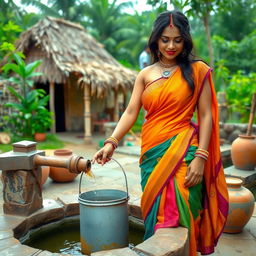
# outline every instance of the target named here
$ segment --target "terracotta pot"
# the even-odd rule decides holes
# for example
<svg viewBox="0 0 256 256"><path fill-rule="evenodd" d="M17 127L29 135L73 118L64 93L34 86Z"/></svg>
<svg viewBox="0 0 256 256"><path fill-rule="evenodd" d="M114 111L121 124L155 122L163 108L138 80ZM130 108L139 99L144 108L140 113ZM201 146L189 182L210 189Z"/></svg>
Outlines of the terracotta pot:
<svg viewBox="0 0 256 256"><path fill-rule="evenodd" d="M44 185L46 181L49 176L50 168L49 166L41 166L42 171L41 186L43 186Z"/></svg>
<svg viewBox="0 0 256 256"><path fill-rule="evenodd" d="M10 137L7 133L1 132L0 135L0 144L9 144L11 142L11 138Z"/></svg>
<svg viewBox="0 0 256 256"><path fill-rule="evenodd" d="M78 174L73 173L69 172L69 170L65 168L55 167L50 167L50 175L49 173L50 178L57 182L69 182L74 180ZM72 155L73 154L71 150L67 149L60 149L54 151L54 157L63 158L70 158Z"/></svg>
<svg viewBox="0 0 256 256"><path fill-rule="evenodd" d="M45 141L46 137L46 133L35 133L34 136L35 141L40 142Z"/></svg>
<svg viewBox="0 0 256 256"><path fill-rule="evenodd" d="M242 186L243 180L237 177L226 177L227 187L228 185L229 201L229 211L226 226L225 224L224 232L229 233L237 233L241 232L243 228L247 223L251 217L253 213L254 209L255 201L253 194L246 188Z"/></svg>
<svg viewBox="0 0 256 256"><path fill-rule="evenodd" d="M256 166L256 141L255 136L239 135L239 137L235 140L233 142L231 146L231 155L232 161L235 167L239 169L246 170L253 170Z"/></svg>

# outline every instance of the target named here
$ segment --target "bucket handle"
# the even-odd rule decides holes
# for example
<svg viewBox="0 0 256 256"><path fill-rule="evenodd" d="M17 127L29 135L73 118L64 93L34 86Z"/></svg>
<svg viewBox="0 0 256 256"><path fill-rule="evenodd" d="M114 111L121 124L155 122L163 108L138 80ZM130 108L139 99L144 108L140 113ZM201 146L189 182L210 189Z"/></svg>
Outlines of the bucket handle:
<svg viewBox="0 0 256 256"><path fill-rule="evenodd" d="M113 158L109 158L114 161L118 164L121 169L123 173L125 178L125 182L127 194L127 198L129 198L128 187L127 176L123 168L119 162ZM80 177L79 186L79 196L81 193L81 187L82 177L84 173L85 172L82 172Z"/></svg>

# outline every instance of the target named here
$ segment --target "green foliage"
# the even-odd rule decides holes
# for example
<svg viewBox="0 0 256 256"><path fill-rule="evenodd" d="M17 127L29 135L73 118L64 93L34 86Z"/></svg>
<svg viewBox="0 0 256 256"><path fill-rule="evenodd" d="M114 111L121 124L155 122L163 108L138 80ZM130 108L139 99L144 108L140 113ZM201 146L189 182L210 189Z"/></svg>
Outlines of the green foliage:
<svg viewBox="0 0 256 256"><path fill-rule="evenodd" d="M6 52L14 52L15 48L13 44L17 38L18 35L22 30L18 25L14 24L14 22L10 20L5 25L0 19L0 58L3 58Z"/></svg>
<svg viewBox="0 0 256 256"><path fill-rule="evenodd" d="M230 77L230 72L228 68L224 65L228 62L226 60L222 59L218 61L215 64L216 67L214 73L214 82L215 88L217 92L220 91L225 91L229 83Z"/></svg>
<svg viewBox="0 0 256 256"><path fill-rule="evenodd" d="M198 17L203 18L207 15L212 11L216 12L220 10L226 11L229 10L230 6L231 6L232 2L231 0L173 0L171 1L176 10L177 9L184 10L185 13L189 16L194 16Z"/></svg>
<svg viewBox="0 0 256 256"><path fill-rule="evenodd" d="M13 52L15 51L15 47L12 43L4 42L0 45L0 51L3 52Z"/></svg>
<svg viewBox="0 0 256 256"><path fill-rule="evenodd" d="M0 0L0 11L1 9L0 16L0 23L6 24L10 20L15 20L15 22L16 24L21 15L21 11L19 7L15 4L13 0Z"/></svg>
<svg viewBox="0 0 256 256"><path fill-rule="evenodd" d="M85 6L84 1L76 0L48 0L46 4L39 0L22 0L22 3L28 6L31 5L39 9L42 15L45 16L61 17L67 20L69 20L75 22L81 22L83 19L85 10Z"/></svg>
<svg viewBox="0 0 256 256"><path fill-rule="evenodd" d="M13 84L17 85L19 89L17 92L14 87L8 86L9 92L13 95L17 102L9 102L5 104L5 107L13 109L13 113L5 118L9 125L12 133L23 137L32 136L40 126L40 132L48 130L47 129L52 125L51 114L46 108L46 107L50 97L45 95L45 91L41 89L33 89L33 82L32 78L41 74L42 73L35 72L35 70L41 63L41 61L37 61L27 64L24 61L20 54L12 53L9 58L9 62L5 64L2 69L7 77L11 71L15 73L15 76L10 76L6 79ZM15 62L11 62L12 59Z"/></svg>
<svg viewBox="0 0 256 256"><path fill-rule="evenodd" d="M124 60L119 60L119 63L128 68L133 68L133 65L132 67L131 62L130 64L127 60L123 59Z"/></svg>
<svg viewBox="0 0 256 256"><path fill-rule="evenodd" d="M159 13L167 10L167 2L163 0L147 0L147 4L153 5L151 6Z"/></svg>
<svg viewBox="0 0 256 256"><path fill-rule="evenodd" d="M194 52L193 52L196 57L197 58L202 59L208 63L209 63L209 54L207 46L207 39L206 41L204 26L203 28L202 22L199 18L195 17L191 18L190 16L189 20L191 28L191 34L193 38L194 48Z"/></svg>
<svg viewBox="0 0 256 256"><path fill-rule="evenodd" d="M33 134L37 132L44 133L50 128L53 123L52 114L53 113L49 112L46 108L38 108L37 114L33 117L32 122L32 132ZM46 98L48 102L48 97L44 97L45 100ZM47 105L47 102L46 103Z"/></svg>
<svg viewBox="0 0 256 256"><path fill-rule="evenodd" d="M244 122L248 122L249 118L250 108L251 104L252 96L256 91L256 73L250 73L246 76L242 71L238 71L237 73L233 75L230 81L230 84L226 90L228 103L231 108L231 110L237 112L241 114L241 121Z"/></svg>
<svg viewBox="0 0 256 256"><path fill-rule="evenodd" d="M225 59L227 68L234 74L237 70L243 70L247 72L247 73L256 71L256 29L250 33L250 34L246 36L240 41L230 41L226 40L222 37L218 36L213 36L213 42L215 50L215 57L217 61L221 59Z"/></svg>
<svg viewBox="0 0 256 256"><path fill-rule="evenodd" d="M24 137L28 136L32 136L36 132L43 132L47 131L50 127L52 123L51 114L45 107L49 100L49 96L45 96L45 91L41 89L34 89L26 93L25 97L16 92L15 89L9 86L8 88L11 94L16 98L17 102L10 102L5 104L5 107L11 108L15 111L10 116L6 117L6 121L10 124L11 132L20 136Z"/></svg>
<svg viewBox="0 0 256 256"><path fill-rule="evenodd" d="M147 43L152 29L152 25L157 15L157 11L153 11L149 12L144 12L140 14L136 11L134 15L127 15L123 17L123 21L124 27L120 29L120 33L122 36L122 41L119 42L116 47L117 51L121 51L123 49L129 49L129 54L131 58L132 63L135 67L138 63L138 59L139 55L144 48Z"/></svg>
<svg viewBox="0 0 256 256"><path fill-rule="evenodd" d="M239 0L235 1L232 1L228 9L221 9L215 14L211 24L212 29L214 33L230 41L240 41L254 30L256 26L256 21L255 17L256 9L256 0L247 0L245 1Z"/></svg>
<svg viewBox="0 0 256 256"><path fill-rule="evenodd" d="M2 43L3 41L10 42L14 42L16 40L17 36L22 30L19 26L14 23L13 21L9 20L7 24L1 24L0 36Z"/></svg>
<svg viewBox="0 0 256 256"><path fill-rule="evenodd" d="M85 14L87 18L86 21L82 22L82 23L88 30L100 43L104 44L108 52L110 52L113 56L117 57L116 47L122 38L123 34L119 31L124 28L127 28L127 24L124 23L123 18L122 10L127 7L131 7L131 2L117 4L117 0L112 1L108 0L90 0L85 3Z"/></svg>
<svg viewBox="0 0 256 256"><path fill-rule="evenodd" d="M16 53L12 53L9 58L9 62L5 64L2 68L3 72L4 71L5 75L12 71L17 74L17 77L11 77L7 79L12 83L19 85L20 89L21 89L22 95L25 98L29 91L33 86L33 82L32 78L36 76L41 75L41 73L35 72L33 71L43 62L39 60L34 62L27 65L26 64L23 59L21 55L21 54ZM16 62L15 63L11 62L11 58L12 59ZM11 91L11 92L14 96L15 92Z"/></svg>

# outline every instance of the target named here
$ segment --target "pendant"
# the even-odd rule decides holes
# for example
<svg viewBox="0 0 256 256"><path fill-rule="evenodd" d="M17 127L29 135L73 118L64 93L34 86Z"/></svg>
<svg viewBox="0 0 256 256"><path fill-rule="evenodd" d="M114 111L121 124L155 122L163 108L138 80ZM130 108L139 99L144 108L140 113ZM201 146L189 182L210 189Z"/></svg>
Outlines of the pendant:
<svg viewBox="0 0 256 256"><path fill-rule="evenodd" d="M162 73L162 77L167 78L170 76L171 72L172 71L163 71Z"/></svg>

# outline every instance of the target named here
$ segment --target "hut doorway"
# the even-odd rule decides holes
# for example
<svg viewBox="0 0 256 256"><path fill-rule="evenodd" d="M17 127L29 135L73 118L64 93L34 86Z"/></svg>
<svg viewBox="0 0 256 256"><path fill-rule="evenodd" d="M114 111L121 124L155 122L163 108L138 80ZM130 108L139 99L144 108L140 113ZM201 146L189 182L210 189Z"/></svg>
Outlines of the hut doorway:
<svg viewBox="0 0 256 256"><path fill-rule="evenodd" d="M56 132L62 132L66 131L65 120L65 112L64 93L64 88L63 84L55 84L55 93L54 97L55 117L55 126ZM37 89L43 89L45 90L47 95L49 94L49 84L48 82L46 83L37 83L36 86ZM50 109L49 105L49 101L47 107L48 111Z"/></svg>

